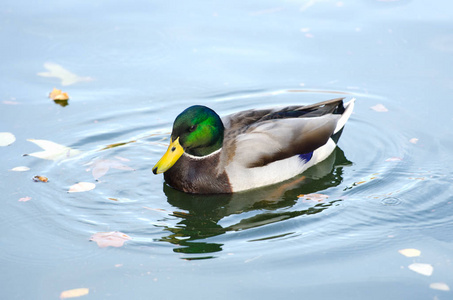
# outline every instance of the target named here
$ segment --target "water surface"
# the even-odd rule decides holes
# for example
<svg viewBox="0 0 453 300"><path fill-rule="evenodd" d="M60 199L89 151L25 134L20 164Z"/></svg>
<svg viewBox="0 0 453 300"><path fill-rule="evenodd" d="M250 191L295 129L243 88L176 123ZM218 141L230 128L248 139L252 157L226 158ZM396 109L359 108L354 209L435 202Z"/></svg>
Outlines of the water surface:
<svg viewBox="0 0 453 300"><path fill-rule="evenodd" d="M398 1L282 1L161 3L156 1L74 1L56 2L6 1L0 10L0 35L2 39L0 81L0 132L12 132L17 140L8 147L0 147L3 208L0 212L2 236L0 247L2 294L5 299L57 299L63 291L82 287L90 290L84 299L197 299L274 299L278 297L317 299L450 299L452 292L432 288L435 282L453 289L452 260L453 241L452 136L452 104L453 6L448 2ZM206 104L222 115L250 108L311 103L337 97L357 98L356 108L333 155L307 173L281 184L232 195L201 196L184 194L165 185L162 176L154 176L150 169L165 151L173 120L187 105ZM26 139L45 139L82 151L81 155L58 162L23 155L39 151L39 147ZM89 239L94 233L118 231L132 237L121 247L101 248ZM78 76L70 82L37 74L48 72L48 65L58 65ZM46 96L56 86L71 96L66 106L56 104ZM77 193L66 192L77 181L97 184L94 190ZM434 271L427 277L408 268L414 263L430 264ZM397 251L408 248L421 250L421 256L406 257ZM311 201L302 195L318 193L329 197ZM35 174L50 178L47 183L32 181ZM19 165L31 168L25 172L10 171Z"/></svg>

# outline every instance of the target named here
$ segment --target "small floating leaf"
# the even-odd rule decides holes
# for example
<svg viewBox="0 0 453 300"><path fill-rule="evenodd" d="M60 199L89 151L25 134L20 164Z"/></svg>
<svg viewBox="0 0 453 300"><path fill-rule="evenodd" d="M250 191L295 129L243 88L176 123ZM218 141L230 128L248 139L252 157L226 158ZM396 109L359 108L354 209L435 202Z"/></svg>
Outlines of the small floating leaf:
<svg viewBox="0 0 453 300"><path fill-rule="evenodd" d="M389 110L382 104L378 104L376 105L371 107L371 109L372 109L377 112L388 112Z"/></svg>
<svg viewBox="0 0 453 300"><path fill-rule="evenodd" d="M20 202L26 202L32 199L31 197L27 196L25 197L23 197L18 200Z"/></svg>
<svg viewBox="0 0 453 300"><path fill-rule="evenodd" d="M402 249L398 251L401 254L407 257L415 257L420 256L421 252L420 250L416 249L409 248L407 249Z"/></svg>
<svg viewBox="0 0 453 300"><path fill-rule="evenodd" d="M12 168L11 171L22 172L31 170L30 169L30 168L25 166L17 166L19 167Z"/></svg>
<svg viewBox="0 0 453 300"><path fill-rule="evenodd" d="M65 299L79 297L84 296L89 294L89 289L87 288L76 288L78 289L74 289L63 291L60 295L60 299Z"/></svg>
<svg viewBox="0 0 453 300"><path fill-rule="evenodd" d="M413 138L409 140L410 143L415 144L417 143L419 139L417 138Z"/></svg>
<svg viewBox="0 0 453 300"><path fill-rule="evenodd" d="M433 268L432 265L428 264L420 263L414 263L410 265L409 264L408 268L413 271L426 276L431 276L433 272Z"/></svg>
<svg viewBox="0 0 453 300"><path fill-rule="evenodd" d="M0 146L8 146L15 142L16 138L15 137L12 133L8 132L0 132Z"/></svg>
<svg viewBox="0 0 453 300"><path fill-rule="evenodd" d="M122 142L118 143L110 144L99 150L100 151L109 149L118 147L126 145L130 143L135 143L136 141L137 140L133 140L126 142Z"/></svg>
<svg viewBox="0 0 453 300"><path fill-rule="evenodd" d="M444 291L449 291L450 289L448 285L447 284L442 282L437 282L439 283L431 283L429 287L433 289Z"/></svg>
<svg viewBox="0 0 453 300"><path fill-rule="evenodd" d="M69 98L68 94L65 92L61 92L63 91L55 88L54 88L50 94L49 93L49 98L53 100L68 100Z"/></svg>
<svg viewBox="0 0 453 300"><path fill-rule="evenodd" d="M31 156L43 159L52 160L60 160L69 158L77 155L81 153L81 151L70 148L56 143L51 141L46 140L28 139L27 141L33 142L45 151L36 152L29 154L25 154L25 156Z"/></svg>
<svg viewBox="0 0 453 300"><path fill-rule="evenodd" d="M90 241L95 241L98 245L101 248L110 246L115 247L120 247L124 245L124 244L127 240L131 240L131 237L126 234L123 233L118 231L115 231L111 232L98 232L91 236Z"/></svg>
<svg viewBox="0 0 453 300"><path fill-rule="evenodd" d="M111 200L112 201L124 203L133 202L135 201L128 198L120 198L108 197L107 199Z"/></svg>
<svg viewBox="0 0 453 300"><path fill-rule="evenodd" d="M120 162L121 161L106 159L98 159L89 165L93 165L92 172L92 174L95 180L97 180L108 172L110 168L112 168L120 170L127 170L134 171L136 170L132 168Z"/></svg>
<svg viewBox="0 0 453 300"><path fill-rule="evenodd" d="M78 192L83 192L92 190L97 186L93 183L85 182L80 182L76 184L75 184L70 187L68 191L69 193Z"/></svg>
<svg viewBox="0 0 453 300"><path fill-rule="evenodd" d="M33 181L38 182L48 182L48 178L44 176L41 176L37 175L33 177Z"/></svg>
<svg viewBox="0 0 453 300"><path fill-rule="evenodd" d="M379 173L373 173L373 174L366 176L348 186L346 189L351 189L355 187L366 183L378 178Z"/></svg>
<svg viewBox="0 0 453 300"><path fill-rule="evenodd" d="M101 177L105 175L108 171L110 167L107 165L99 165L101 164L97 165L92 169L92 174L95 180L97 180Z"/></svg>

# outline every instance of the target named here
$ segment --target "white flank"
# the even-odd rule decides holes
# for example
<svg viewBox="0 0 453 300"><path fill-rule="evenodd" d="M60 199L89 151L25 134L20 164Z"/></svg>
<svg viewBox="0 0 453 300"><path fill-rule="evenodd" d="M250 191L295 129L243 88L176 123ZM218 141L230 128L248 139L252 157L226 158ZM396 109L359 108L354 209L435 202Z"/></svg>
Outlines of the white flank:
<svg viewBox="0 0 453 300"><path fill-rule="evenodd" d="M262 167L250 168L246 168L234 162L228 165L226 169L233 191L236 192L259 187L274 184L291 178L303 172L310 167L324 160L332 153L336 146L333 140L329 139L327 143L313 152L312 158L306 163L297 155L292 157L274 162Z"/></svg>

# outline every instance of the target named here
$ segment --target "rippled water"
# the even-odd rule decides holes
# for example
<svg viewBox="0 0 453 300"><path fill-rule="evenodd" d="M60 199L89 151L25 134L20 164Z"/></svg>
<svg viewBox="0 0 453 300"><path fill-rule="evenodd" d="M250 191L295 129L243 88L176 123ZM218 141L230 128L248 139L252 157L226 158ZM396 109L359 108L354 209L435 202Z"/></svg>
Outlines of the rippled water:
<svg viewBox="0 0 453 300"><path fill-rule="evenodd" d="M6 299L57 299L64 290L89 288L87 299L169 299L184 298L235 299L274 298L341 299L451 299L451 291L438 290L436 282L453 289L452 262L453 255L452 120L453 75L450 65L453 52L452 5L445 1L427 4L420 1L375 1L349 3L336 1L266 1L211 3L194 2L167 4L156 2L88 2L72 1L43 3L8 1L0 11L1 60L0 131L14 133L16 140L11 146L1 147L2 200L0 249L2 296ZM184 194L165 185L162 176L154 176L150 170L166 149L173 120L187 105L206 104L222 115L246 109L291 104L307 104L336 97L357 98L356 107L333 155L301 176L271 187L230 195L201 196ZM83 151L79 156L56 162L23 155L40 150L26 139L45 139ZM97 232L119 231L131 237L122 247L101 248L89 238ZM65 86L59 78L39 76L51 62L77 75L77 80ZM55 86L71 95L67 106L61 106L46 97ZM95 190L68 194L68 189L77 182L96 183ZM408 268L413 263L430 264L434 272L425 276ZM405 257L397 251L408 248L421 250L421 256ZM48 183L32 181L35 174L50 178ZM10 171L19 165L31 168L25 172ZM312 199L302 196L313 193L326 196Z"/></svg>

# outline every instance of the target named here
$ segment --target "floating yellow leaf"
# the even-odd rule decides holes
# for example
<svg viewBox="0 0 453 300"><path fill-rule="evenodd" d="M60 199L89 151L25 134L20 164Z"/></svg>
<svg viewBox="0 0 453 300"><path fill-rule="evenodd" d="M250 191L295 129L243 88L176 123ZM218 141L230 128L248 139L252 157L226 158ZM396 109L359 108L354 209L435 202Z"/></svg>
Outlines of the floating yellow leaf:
<svg viewBox="0 0 453 300"><path fill-rule="evenodd" d="M110 144L106 146L99 150L100 151L109 149L118 147L126 145L130 143L135 143L136 141L137 140L133 140L126 142L122 142L118 143Z"/></svg>
<svg viewBox="0 0 453 300"><path fill-rule="evenodd" d="M8 146L15 142L16 138L15 137L12 133L8 132L0 132L0 146Z"/></svg>
<svg viewBox="0 0 453 300"><path fill-rule="evenodd" d="M98 245L101 248L110 246L115 247L120 247L124 245L124 244L127 240L131 240L131 237L126 234L123 233L118 231L114 231L112 232L100 232L96 233L91 236L90 241L95 241Z"/></svg>
<svg viewBox="0 0 453 300"><path fill-rule="evenodd" d="M23 166L17 166L19 167L12 168L11 171L21 172L25 171L29 171L30 169L29 167Z"/></svg>
<svg viewBox="0 0 453 300"><path fill-rule="evenodd" d="M84 296L89 294L89 289L87 288L76 288L78 289L74 289L63 291L60 295L60 299L65 299L79 297Z"/></svg>
<svg viewBox="0 0 453 300"><path fill-rule="evenodd" d="M420 250L416 249L409 248L407 249L402 249L398 251L401 254L407 257L415 257L420 256L421 252Z"/></svg>
<svg viewBox="0 0 453 300"><path fill-rule="evenodd" d="M440 282L436 283L429 284L431 285L429 287L433 289L444 291L448 291L450 290L449 286L446 283Z"/></svg>
<svg viewBox="0 0 453 300"><path fill-rule="evenodd" d="M49 71L47 72L42 72L38 73L38 76L47 77L55 77L60 79L63 86L71 85L79 82L92 81L93 79L89 77L81 77L67 70L63 67L61 65L54 63L48 62L44 64L44 68L45 68Z"/></svg>
<svg viewBox="0 0 453 300"><path fill-rule="evenodd" d="M366 176L362 178L358 181L354 182L354 183L347 187L347 189L351 189L352 188L366 183L378 178L377 175L379 175L379 173L373 173L373 174Z"/></svg>
<svg viewBox="0 0 453 300"><path fill-rule="evenodd" d="M408 268L413 271L426 276L431 276L433 272L433 268L432 265L428 264L420 263L414 263L410 265L409 264Z"/></svg>
<svg viewBox="0 0 453 300"><path fill-rule="evenodd" d="M49 98L51 98L53 100L68 100L69 98L68 94L66 92L62 92L61 90L54 88L50 94L49 93Z"/></svg>
<svg viewBox="0 0 453 300"><path fill-rule="evenodd" d="M135 201L128 198L119 198L109 197L106 199L110 199L109 200L118 202L125 203L133 202Z"/></svg>
<svg viewBox="0 0 453 300"><path fill-rule="evenodd" d="M23 156L31 156L43 159L52 160L60 160L69 158L77 155L81 153L81 151L70 148L47 140L28 139L27 141L33 142L45 151L35 152L30 154L26 154Z"/></svg>
<svg viewBox="0 0 453 300"><path fill-rule="evenodd" d="M78 192L82 192L89 191L94 189L96 185L94 183L84 182L80 182L76 184L75 184L70 187L68 191L69 193Z"/></svg>
<svg viewBox="0 0 453 300"><path fill-rule="evenodd" d="M38 181L44 182L48 182L48 178L43 176L41 176L37 175L33 177L33 180L36 182L40 182Z"/></svg>

